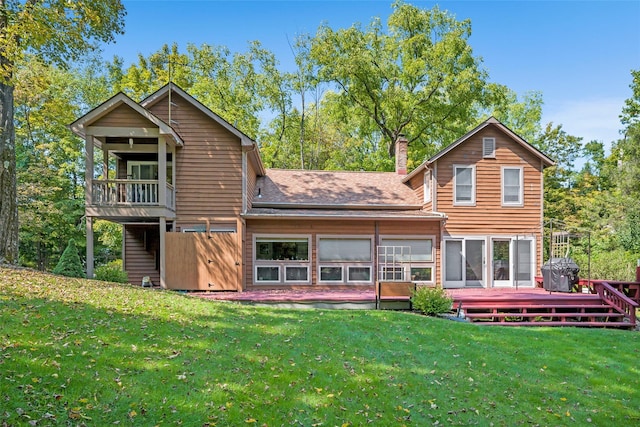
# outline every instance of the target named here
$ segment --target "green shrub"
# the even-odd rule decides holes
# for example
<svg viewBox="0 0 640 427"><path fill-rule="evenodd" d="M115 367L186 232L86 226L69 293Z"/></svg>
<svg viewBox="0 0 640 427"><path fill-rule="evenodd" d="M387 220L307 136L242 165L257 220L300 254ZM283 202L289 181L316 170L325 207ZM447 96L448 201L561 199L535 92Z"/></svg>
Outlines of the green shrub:
<svg viewBox="0 0 640 427"><path fill-rule="evenodd" d="M423 286L417 288L412 297L412 303L415 308L427 315L432 316L448 312L451 310L453 299L449 297L444 289L436 287L437 288L431 288Z"/></svg>
<svg viewBox="0 0 640 427"><path fill-rule="evenodd" d="M55 274L71 277L84 278L85 276L84 268L81 260L74 240L70 239L57 265L53 270L54 275Z"/></svg>
<svg viewBox="0 0 640 427"><path fill-rule="evenodd" d="M95 271L95 279L103 281L121 283L128 283L129 281L127 272L123 270L122 260L115 260L103 265L97 267Z"/></svg>

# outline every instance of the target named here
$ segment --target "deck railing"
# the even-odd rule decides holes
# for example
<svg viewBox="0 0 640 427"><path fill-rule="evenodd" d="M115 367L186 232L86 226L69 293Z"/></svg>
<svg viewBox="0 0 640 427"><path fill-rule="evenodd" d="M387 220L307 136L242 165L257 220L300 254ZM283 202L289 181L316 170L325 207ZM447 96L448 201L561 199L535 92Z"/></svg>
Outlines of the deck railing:
<svg viewBox="0 0 640 427"><path fill-rule="evenodd" d="M636 325L636 309L639 307L637 303L606 282L593 282L593 285L600 298L612 307L624 314L632 325Z"/></svg>
<svg viewBox="0 0 640 427"><path fill-rule="evenodd" d="M92 192L92 204L99 206L129 206L133 205L154 206L159 206L159 184L157 180L142 180L116 179L114 180L99 180L93 181ZM167 183L166 186L166 206L175 209L175 191L172 185Z"/></svg>

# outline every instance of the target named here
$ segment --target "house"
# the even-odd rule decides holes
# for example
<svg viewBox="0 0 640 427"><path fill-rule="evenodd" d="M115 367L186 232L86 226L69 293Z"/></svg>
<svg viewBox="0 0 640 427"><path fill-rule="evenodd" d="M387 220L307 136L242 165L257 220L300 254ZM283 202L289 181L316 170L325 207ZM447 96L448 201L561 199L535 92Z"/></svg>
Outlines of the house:
<svg viewBox="0 0 640 427"><path fill-rule="evenodd" d="M143 276L167 289L216 291L279 288L303 289L373 287L377 280L409 280L421 284L449 287L503 287L532 286L542 263L543 169L554 162L492 117L407 174L407 140L401 137L396 143L396 172L317 171L265 169L256 143L174 84L168 84L138 104L121 92L69 125L86 143L87 276L93 276L93 220L99 218L123 224L123 262L132 283L141 283Z"/></svg>

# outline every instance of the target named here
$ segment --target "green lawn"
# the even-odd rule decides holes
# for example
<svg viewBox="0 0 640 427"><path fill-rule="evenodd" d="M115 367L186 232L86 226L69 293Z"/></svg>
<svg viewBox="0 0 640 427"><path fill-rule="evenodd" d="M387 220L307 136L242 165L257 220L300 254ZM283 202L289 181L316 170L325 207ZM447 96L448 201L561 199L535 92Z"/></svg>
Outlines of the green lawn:
<svg viewBox="0 0 640 427"><path fill-rule="evenodd" d="M261 308L202 300L177 293L45 275L29 271L0 268L0 425L172 425L207 426L252 425L263 426L455 425L640 425L640 334L628 331L562 328L517 328L480 326L391 311L292 310Z"/></svg>

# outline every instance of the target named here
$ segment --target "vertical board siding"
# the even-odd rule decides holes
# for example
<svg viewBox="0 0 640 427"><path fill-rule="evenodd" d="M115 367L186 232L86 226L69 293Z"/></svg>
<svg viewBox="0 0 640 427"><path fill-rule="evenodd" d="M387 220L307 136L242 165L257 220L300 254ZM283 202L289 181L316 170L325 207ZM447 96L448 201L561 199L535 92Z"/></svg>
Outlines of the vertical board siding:
<svg viewBox="0 0 640 427"><path fill-rule="evenodd" d="M127 105L122 104L110 112L105 116L102 117L90 124L90 126L117 127L149 128L157 128L157 126Z"/></svg>
<svg viewBox="0 0 640 427"><path fill-rule="evenodd" d="M240 215L242 208L242 150L239 138L231 133L184 99L175 94L172 96L171 125L184 141L184 147L176 149L176 213L178 220L188 220L193 218L229 216ZM151 111L165 121L169 121L168 96L151 106Z"/></svg>
<svg viewBox="0 0 640 427"><path fill-rule="evenodd" d="M310 236L311 253L310 274L311 278L310 285L318 286L317 267L317 237L322 235L349 236L376 237L376 221L378 225L378 235L403 235L415 237L422 235L436 235L434 263L438 260L440 221L379 221L358 219L337 221L323 220L263 220L254 219L247 221L245 249L244 257L246 261L244 274L245 274L247 288L254 286L253 277L253 249L254 235L270 234L274 235L301 235ZM255 285L256 288L265 288L265 285ZM374 241L374 245L378 243Z"/></svg>
<svg viewBox="0 0 640 427"><path fill-rule="evenodd" d="M157 226L143 226L125 225L124 228L125 263L124 267L128 274L129 282L133 284L140 285L144 276L149 276L155 285L160 285L160 275L157 267L156 256L159 246L159 231Z"/></svg>

